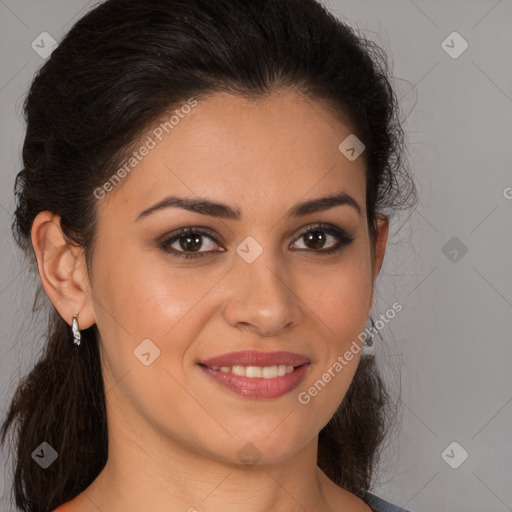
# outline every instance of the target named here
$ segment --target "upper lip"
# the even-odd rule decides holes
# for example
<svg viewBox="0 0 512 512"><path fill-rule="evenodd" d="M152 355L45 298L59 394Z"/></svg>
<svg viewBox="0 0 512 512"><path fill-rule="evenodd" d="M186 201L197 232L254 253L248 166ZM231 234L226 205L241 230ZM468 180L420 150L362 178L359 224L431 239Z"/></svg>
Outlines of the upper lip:
<svg viewBox="0 0 512 512"><path fill-rule="evenodd" d="M311 362L308 358L300 354L289 352L280 351L270 352L246 351L239 351L224 354L205 360L200 361L200 364L208 366L224 367L241 366L266 366L285 365L300 366Z"/></svg>

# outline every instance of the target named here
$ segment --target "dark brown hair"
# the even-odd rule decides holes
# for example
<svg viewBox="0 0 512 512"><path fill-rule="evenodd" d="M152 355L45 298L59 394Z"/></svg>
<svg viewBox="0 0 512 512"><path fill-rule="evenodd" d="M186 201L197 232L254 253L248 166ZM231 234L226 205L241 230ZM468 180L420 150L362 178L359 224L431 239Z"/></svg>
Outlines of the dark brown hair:
<svg viewBox="0 0 512 512"><path fill-rule="evenodd" d="M34 78L24 104L26 131L23 149L23 168L17 175L15 185L16 208L12 234L35 270L35 260L30 238L35 215L47 210L61 217L61 227L71 243L84 248L88 267L91 272L96 228L94 190L105 183L133 149L135 142L163 115L193 97L198 100L221 90L256 100L280 88L293 87L314 100L325 100L337 114L349 121L352 131L365 145L367 213L372 252L376 237L376 221L379 215L390 217L416 200L416 188L404 162L404 137L399 119L397 98L388 78L388 66L384 50L329 13L318 1L310 0L107 0L93 9L73 26ZM48 512L75 497L92 483L107 462L108 442L105 401L96 325L82 331L83 340L79 351L73 350L71 329L49 303L47 341L40 360L18 386L1 429L1 444L14 424L16 452L13 490L17 508L27 512ZM359 495L369 488L382 445L391 424L391 400L372 355L363 355L353 380L336 414L320 432L318 464L335 483ZM58 459L44 471L32 458L32 453L44 440L58 452ZM34 312L43 295L39 286Z"/></svg>

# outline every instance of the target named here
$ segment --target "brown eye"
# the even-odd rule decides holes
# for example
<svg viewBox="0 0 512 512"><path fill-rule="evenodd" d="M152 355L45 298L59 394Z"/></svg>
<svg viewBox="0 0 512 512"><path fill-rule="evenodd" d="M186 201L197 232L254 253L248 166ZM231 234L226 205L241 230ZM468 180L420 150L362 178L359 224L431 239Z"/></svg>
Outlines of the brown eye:
<svg viewBox="0 0 512 512"><path fill-rule="evenodd" d="M213 247L219 245L211 233L203 228L184 228L170 235L171 236L160 243L161 250L168 252L174 256L186 258L194 258L201 257L210 252L222 252L213 250L204 243L205 238L210 240L210 246L213 241ZM205 245L207 250L200 251Z"/></svg>
<svg viewBox="0 0 512 512"><path fill-rule="evenodd" d="M300 236L307 249L310 249L318 254L332 254L340 250L345 246L349 245L354 239L348 235L345 231L328 225L317 225L303 232ZM329 243L329 247L325 248L326 243ZM334 240L334 245L328 241ZM294 243L296 246L297 242Z"/></svg>
<svg viewBox="0 0 512 512"><path fill-rule="evenodd" d="M316 249L318 250L323 248L323 244L324 245L327 238L323 232L319 230L314 230L316 231L311 231L304 235L303 234L303 239L306 244L309 248Z"/></svg>
<svg viewBox="0 0 512 512"><path fill-rule="evenodd" d="M181 248L185 251L190 250L193 252L197 252L201 248L202 244L201 235L187 235L179 238L178 241Z"/></svg>

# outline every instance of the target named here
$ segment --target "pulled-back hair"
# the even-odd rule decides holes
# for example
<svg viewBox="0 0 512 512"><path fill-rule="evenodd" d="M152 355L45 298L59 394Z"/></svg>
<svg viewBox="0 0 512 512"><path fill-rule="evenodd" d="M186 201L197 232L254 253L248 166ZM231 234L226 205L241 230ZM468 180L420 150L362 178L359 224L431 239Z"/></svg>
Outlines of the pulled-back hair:
<svg viewBox="0 0 512 512"><path fill-rule="evenodd" d="M90 272L96 232L96 200L93 191L105 184L131 152L141 136L161 117L193 97L198 101L217 92L227 92L256 100L282 88L295 88L314 100L324 100L365 145L366 208L372 253L376 239L376 221L381 214L390 217L416 199L416 188L405 163L404 137L398 114L398 101L389 79L385 51L327 11L316 0L107 0L90 11L73 26L34 78L24 104L26 132L23 148L23 168L17 175L15 185L16 207L12 232L33 270L37 267L30 239L33 221L40 212L49 211L61 217L61 228L71 243L83 247ZM15 425L13 443L16 447L13 490L16 506L26 512L48 512L84 491L99 474L109 457L105 399L96 325L82 331L81 350L73 351L71 330L48 300L47 343L39 361L18 386L2 426L0 443L4 444L7 432ZM338 411L319 434L318 465L332 481L358 495L369 489L383 442L389 431L392 407L391 396L377 369L374 355L364 355ZM32 453L44 440L58 452L58 459L44 471L32 458Z"/></svg>

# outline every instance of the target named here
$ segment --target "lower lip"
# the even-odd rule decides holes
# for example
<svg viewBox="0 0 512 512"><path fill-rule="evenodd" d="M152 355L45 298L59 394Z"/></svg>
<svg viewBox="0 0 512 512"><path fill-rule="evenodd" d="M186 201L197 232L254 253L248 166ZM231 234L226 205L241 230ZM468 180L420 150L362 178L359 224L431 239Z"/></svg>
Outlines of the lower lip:
<svg viewBox="0 0 512 512"><path fill-rule="evenodd" d="M294 371L288 374L270 379L260 378L251 378L236 375L230 372L222 372L219 370L215 370L203 365L199 365L202 370L211 378L221 386L238 395L249 398L264 399L278 398L295 389L303 379L310 363L294 368Z"/></svg>

